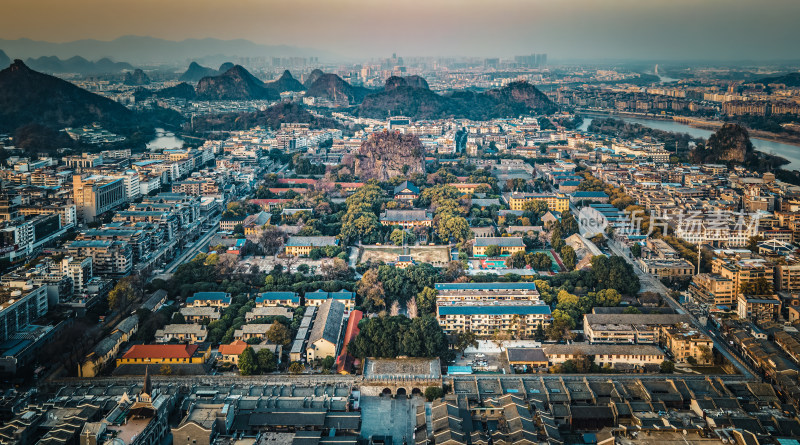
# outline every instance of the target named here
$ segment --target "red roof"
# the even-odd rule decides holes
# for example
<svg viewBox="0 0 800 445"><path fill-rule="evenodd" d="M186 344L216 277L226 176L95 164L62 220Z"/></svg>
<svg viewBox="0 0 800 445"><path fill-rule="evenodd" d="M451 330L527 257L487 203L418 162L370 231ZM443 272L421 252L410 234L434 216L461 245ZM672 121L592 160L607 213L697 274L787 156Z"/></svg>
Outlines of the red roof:
<svg viewBox="0 0 800 445"><path fill-rule="evenodd" d="M222 355L241 355L243 351L247 348L248 344L241 340L236 340L230 344L224 345L219 345L219 353Z"/></svg>
<svg viewBox="0 0 800 445"><path fill-rule="evenodd" d="M276 194L281 194L285 193L289 191L294 191L299 193L303 193L308 191L308 189L302 188L268 188L269 191Z"/></svg>
<svg viewBox="0 0 800 445"><path fill-rule="evenodd" d="M127 351L123 357L125 359L171 358L191 358L198 349L198 345L185 345L181 344L173 345L134 345Z"/></svg>
<svg viewBox="0 0 800 445"><path fill-rule="evenodd" d="M251 203L257 205L277 204L284 203L290 201L289 199L281 198L272 198L268 199L252 199L248 201Z"/></svg>
<svg viewBox="0 0 800 445"><path fill-rule="evenodd" d="M337 183L334 183L339 185L343 188L356 188L361 187L365 185L363 182L335 182Z"/></svg>
<svg viewBox="0 0 800 445"><path fill-rule="evenodd" d="M312 185L316 184L317 180L313 179L303 178L281 178L276 181L280 184L305 184Z"/></svg>
<svg viewBox="0 0 800 445"><path fill-rule="evenodd" d="M341 373L346 367L348 368L352 365L353 359L347 352L347 347L350 341L358 335L360 331L358 327L358 324L363 317L363 312L359 310L353 310L349 316L344 341L344 345L338 360L337 371ZM349 373L350 369L346 369Z"/></svg>

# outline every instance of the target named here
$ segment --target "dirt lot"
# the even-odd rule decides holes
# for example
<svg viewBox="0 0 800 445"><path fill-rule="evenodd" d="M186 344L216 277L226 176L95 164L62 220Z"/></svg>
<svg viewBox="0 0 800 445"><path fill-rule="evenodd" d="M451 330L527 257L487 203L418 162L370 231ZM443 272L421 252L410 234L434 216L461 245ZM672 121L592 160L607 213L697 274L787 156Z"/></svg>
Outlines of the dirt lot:
<svg viewBox="0 0 800 445"><path fill-rule="evenodd" d="M450 247L446 246L411 246L407 248L414 261L418 263L429 263L433 265L443 265L450 261ZM403 247L387 246L364 246L361 249L359 262L366 262L370 260L374 262L381 261L388 263L396 261L398 256L403 253Z"/></svg>
<svg viewBox="0 0 800 445"><path fill-rule="evenodd" d="M240 261L237 266L240 270L244 271L249 270L249 267L254 264L257 265L260 271L269 272L274 268L275 264L282 264L286 269L287 259L283 258L277 258L273 256L268 256L264 257L260 256L253 256ZM324 258L320 260L312 260L308 258L294 258L290 261L291 265L291 273L297 272L297 267L301 264L307 264L310 268L311 272L317 271L320 266L327 263L332 263L333 259L329 258Z"/></svg>

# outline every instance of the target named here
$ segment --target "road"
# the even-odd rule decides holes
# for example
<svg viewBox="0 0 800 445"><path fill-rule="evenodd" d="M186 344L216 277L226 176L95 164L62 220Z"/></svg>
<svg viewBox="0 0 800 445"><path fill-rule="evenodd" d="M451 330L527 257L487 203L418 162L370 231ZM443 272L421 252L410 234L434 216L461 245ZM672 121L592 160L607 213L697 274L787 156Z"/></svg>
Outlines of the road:
<svg viewBox="0 0 800 445"><path fill-rule="evenodd" d="M702 325L694 315L684 309L680 303L670 296L670 289L665 286L662 282L655 277L642 271L637 264L633 261L627 248L620 246L614 239L608 239L608 246L614 254L623 257L633 268L643 286L661 295L668 305L678 313L687 315L698 329L712 340L714 344L714 348L722 354L727 360L733 364L742 375L752 379L756 378L757 374L729 348L728 344L710 331L706 326Z"/></svg>
<svg viewBox="0 0 800 445"><path fill-rule="evenodd" d="M213 225L208 230L208 231L195 242L185 251L178 256L172 263L166 267L161 275L167 275L172 273L177 267L193 258L199 251L205 247L208 242L214 235L217 231L219 226L219 219L217 218Z"/></svg>

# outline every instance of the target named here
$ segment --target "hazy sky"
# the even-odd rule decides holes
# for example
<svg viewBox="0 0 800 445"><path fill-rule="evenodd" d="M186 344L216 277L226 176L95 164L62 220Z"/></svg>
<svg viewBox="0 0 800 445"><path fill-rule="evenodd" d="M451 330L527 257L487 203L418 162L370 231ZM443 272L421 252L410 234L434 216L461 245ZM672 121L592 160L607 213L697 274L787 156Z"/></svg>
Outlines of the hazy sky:
<svg viewBox="0 0 800 445"><path fill-rule="evenodd" d="M1 0L0 5L0 39L26 38L61 42L87 38L110 40L123 35L146 35L174 40L209 37L226 39L243 38L266 44L284 44L317 48L352 57L385 56L393 52L407 56L417 55L506 56L546 51L550 58L741 59L800 59L800 0L212 0Z"/></svg>

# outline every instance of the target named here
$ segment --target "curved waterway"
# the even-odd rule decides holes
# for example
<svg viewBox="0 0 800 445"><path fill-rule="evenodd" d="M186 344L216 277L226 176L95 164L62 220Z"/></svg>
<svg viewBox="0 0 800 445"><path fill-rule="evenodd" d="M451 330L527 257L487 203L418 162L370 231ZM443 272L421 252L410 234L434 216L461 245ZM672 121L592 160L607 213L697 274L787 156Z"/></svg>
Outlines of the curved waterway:
<svg viewBox="0 0 800 445"><path fill-rule="evenodd" d="M790 162L785 165L781 168L788 170L800 170L800 146L768 140L754 138L750 138L756 150L765 153L778 156L784 158ZM678 133L686 133L693 137L706 139L714 132L706 129L697 128L672 120L658 120L626 117L622 116L612 115L611 117L622 120L628 123L637 123L655 129ZM585 132L588 128L594 118L599 116L584 116L583 124L580 126L580 130Z"/></svg>

